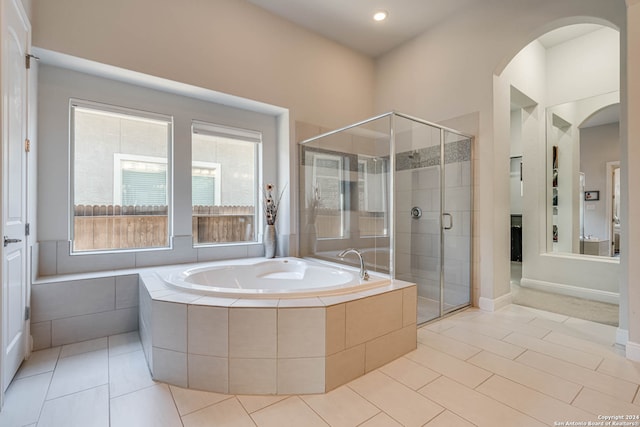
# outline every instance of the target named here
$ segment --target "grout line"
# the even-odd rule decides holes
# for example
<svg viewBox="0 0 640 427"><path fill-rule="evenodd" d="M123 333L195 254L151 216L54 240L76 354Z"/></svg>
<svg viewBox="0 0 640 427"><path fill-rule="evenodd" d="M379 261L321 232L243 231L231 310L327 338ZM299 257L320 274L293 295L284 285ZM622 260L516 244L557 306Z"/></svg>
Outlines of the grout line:
<svg viewBox="0 0 640 427"><path fill-rule="evenodd" d="M636 390L636 392L633 397L631 403L634 404L636 403L634 403L636 399L636 397L637 399L640 391L640 385Z"/></svg>
<svg viewBox="0 0 640 427"><path fill-rule="evenodd" d="M570 404L571 406L575 406L573 405L575 401L582 392L584 390L585 386L581 384L578 384L582 386L581 387L577 394L574 397L571 401Z"/></svg>

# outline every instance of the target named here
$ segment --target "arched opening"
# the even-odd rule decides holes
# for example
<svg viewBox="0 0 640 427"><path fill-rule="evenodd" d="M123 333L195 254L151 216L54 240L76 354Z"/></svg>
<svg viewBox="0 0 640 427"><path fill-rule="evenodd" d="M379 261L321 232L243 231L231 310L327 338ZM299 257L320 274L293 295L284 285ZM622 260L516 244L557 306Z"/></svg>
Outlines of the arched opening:
<svg viewBox="0 0 640 427"><path fill-rule="evenodd" d="M511 223L504 226L511 235L512 297L514 302L576 317L617 325L619 294L618 285L619 264L615 257L615 230L605 231L606 213L610 210L613 219L613 207L606 206L609 185L615 192L615 184L606 183L607 162L620 161L619 153L603 155L602 150L589 154L586 147L597 144L581 144L581 132L594 140L598 132L610 139L619 139L619 125L612 121L587 128L582 124L598 110L620 101L620 34L610 23L584 20L580 23L566 21L550 24L552 30L544 33L523 48L500 70L495 81L494 93L509 97L510 113L494 108L496 126L510 129L497 133L510 139L502 142L510 146L510 202ZM594 170L588 173L581 170L587 164Z"/></svg>

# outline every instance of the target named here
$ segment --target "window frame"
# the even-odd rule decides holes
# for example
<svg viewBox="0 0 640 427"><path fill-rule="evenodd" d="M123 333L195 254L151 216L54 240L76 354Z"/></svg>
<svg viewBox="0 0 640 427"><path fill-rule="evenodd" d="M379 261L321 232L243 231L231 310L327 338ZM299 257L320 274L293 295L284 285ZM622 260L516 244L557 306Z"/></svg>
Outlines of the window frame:
<svg viewBox="0 0 640 427"><path fill-rule="evenodd" d="M193 119L191 122L191 136L190 141L192 153L191 156L191 169L199 164L216 164L221 172L221 163L205 162L199 160L193 161L193 134L222 137L255 144L254 157L255 171L254 194L254 240L246 241L222 242L202 242L194 243L194 236L192 236L192 247L197 248L245 245L255 244L259 243L264 232L264 211L260 203L262 196L261 189L264 188L263 165L263 149L264 136L262 131L249 129L242 127L229 126L206 121ZM216 199L219 199L222 193L222 175L216 183L216 190L218 190ZM191 206L193 206L193 193L191 197ZM193 192L193 186L190 190Z"/></svg>
<svg viewBox="0 0 640 427"><path fill-rule="evenodd" d="M69 141L68 166L68 204L69 208L68 225L69 252L71 256L78 255L137 252L168 250L173 249L173 209L173 169L174 131L174 117L170 115L98 102L73 98L69 98L69 126L68 137ZM79 109L91 110L108 115L113 115L142 120L148 120L164 122L167 124L167 183L167 245L155 247L127 248L114 248L86 250L74 250L74 239L75 231L74 227L75 209L75 126L76 122L75 111ZM114 193L114 204L117 197L122 198ZM143 157L153 158L151 156L138 156ZM112 180L115 182L115 175Z"/></svg>

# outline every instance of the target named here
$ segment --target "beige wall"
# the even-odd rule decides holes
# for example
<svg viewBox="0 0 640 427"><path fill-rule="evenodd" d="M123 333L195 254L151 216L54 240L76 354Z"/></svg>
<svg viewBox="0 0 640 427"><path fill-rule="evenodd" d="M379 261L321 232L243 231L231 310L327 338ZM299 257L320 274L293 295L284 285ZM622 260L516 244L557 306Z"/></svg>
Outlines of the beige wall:
<svg viewBox="0 0 640 427"><path fill-rule="evenodd" d="M628 222L628 229L623 235L621 250L622 283L628 283L628 319L620 319L628 321L629 341L627 345L627 356L640 362L640 263L636 262L640 259L640 216L636 213L640 212L640 192L636 191L640 179L640 167L636 166L640 163L640 123L637 119L640 115L640 81L637 77L640 73L640 0L627 0L627 24L628 28L627 43L627 75L632 76L627 83L627 105L626 118L624 114L624 98L623 102L623 119L627 122L627 126L622 128L621 164L622 220Z"/></svg>
<svg viewBox="0 0 640 427"><path fill-rule="evenodd" d="M293 118L321 124L333 128L359 120L372 115L374 67L371 59L292 24L244 1L232 0L115 0L109 1L87 0L31 0L33 4L33 45L39 47L168 79L289 108Z"/></svg>
<svg viewBox="0 0 640 427"><path fill-rule="evenodd" d="M528 0L512 2L494 0L481 2L379 59L376 64L375 111L394 109L436 121L472 113L479 113L479 129L459 129L477 134L476 146L475 195L477 216L475 220L477 235L474 264L475 285L479 287L480 304L484 299L486 308L493 308L508 301L509 285L509 241L508 237L509 211L509 87L494 92L494 81L517 52L538 36L552 29L571 23L584 22L585 17L592 22L602 23L607 21L619 27L624 28L625 3L621 0L603 2L596 0ZM506 113L496 117L494 110Z"/></svg>

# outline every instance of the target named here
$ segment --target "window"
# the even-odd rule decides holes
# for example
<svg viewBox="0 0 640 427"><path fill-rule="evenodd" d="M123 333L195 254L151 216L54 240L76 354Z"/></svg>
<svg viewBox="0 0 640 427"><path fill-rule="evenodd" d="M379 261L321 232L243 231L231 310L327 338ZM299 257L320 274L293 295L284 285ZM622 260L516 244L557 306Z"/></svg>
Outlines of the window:
<svg viewBox="0 0 640 427"><path fill-rule="evenodd" d="M358 203L360 236L365 237L380 236L384 236L388 235L388 202L387 197L388 163L387 159L377 157L359 156L358 161Z"/></svg>
<svg viewBox="0 0 640 427"><path fill-rule="evenodd" d="M71 150L72 252L168 247L170 238L169 204L170 184L170 168L169 155L172 139L172 117L94 103L71 101Z"/></svg>
<svg viewBox="0 0 640 427"><path fill-rule="evenodd" d="M195 245L246 242L256 242L257 211L260 144L262 138L259 132L194 121L192 125L192 205L193 209L192 224L193 241Z"/></svg>
<svg viewBox="0 0 640 427"><path fill-rule="evenodd" d="M345 167L343 156L325 153L315 153L309 152L312 156L312 181L317 190L319 200L317 208L317 234L319 238L342 238L345 234L345 209L344 174Z"/></svg>

